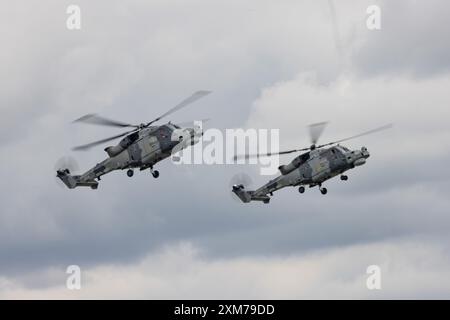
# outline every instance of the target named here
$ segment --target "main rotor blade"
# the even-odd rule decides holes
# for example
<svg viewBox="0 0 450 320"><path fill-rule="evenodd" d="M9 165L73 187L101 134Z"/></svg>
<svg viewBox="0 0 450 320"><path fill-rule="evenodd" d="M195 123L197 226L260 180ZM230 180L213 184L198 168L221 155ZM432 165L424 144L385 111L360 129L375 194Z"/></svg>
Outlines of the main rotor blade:
<svg viewBox="0 0 450 320"><path fill-rule="evenodd" d="M73 121L74 123L77 122L82 122L92 124L108 126L119 127L133 127L137 128L140 126L131 124L105 118L100 116L96 114L87 114Z"/></svg>
<svg viewBox="0 0 450 320"><path fill-rule="evenodd" d="M393 125L392 124L389 124L382 126L365 132L346 138L324 144L317 146L317 148L319 148L330 145L339 143L353 139L363 136L367 135L392 128Z"/></svg>
<svg viewBox="0 0 450 320"><path fill-rule="evenodd" d="M311 144L315 145L318 141L325 128L328 123L329 122L319 122L321 123L317 123L309 125L309 129Z"/></svg>
<svg viewBox="0 0 450 320"><path fill-rule="evenodd" d="M147 127L153 123L157 121L158 121L164 117L177 111L203 97L212 92L210 91L197 91L189 97L185 99L178 104L174 107L169 110L168 111L157 118L147 123L146 126Z"/></svg>
<svg viewBox="0 0 450 320"><path fill-rule="evenodd" d="M291 153L309 150L311 148L307 147L309 148L296 149L278 152L272 153L257 154L253 154L249 155L250 154L240 155L235 155L233 158L234 162L235 161L239 159L246 159L253 158L258 157L256 158L263 157L268 157L278 155L290 154Z"/></svg>
<svg viewBox="0 0 450 320"><path fill-rule="evenodd" d="M77 146L71 149L74 150L78 150L76 151L82 150L86 150L92 147L97 145L102 144L109 141L114 140L121 137L136 131L137 130L132 130L127 132L114 136L100 140L92 142L88 144Z"/></svg>
<svg viewBox="0 0 450 320"><path fill-rule="evenodd" d="M267 157L271 156L287 154L297 152L306 151L311 149L311 147L307 147L307 148L289 150L273 153L257 154L247 155L249 154L241 155L235 155L233 158L234 162L238 159L247 159L257 157ZM332 142L316 146L316 148L319 148L330 145L335 144L352 139L370 134L385 130L390 128L394 125L390 124L389 124L382 126L362 133L346 138L342 139ZM327 123L325 123L320 123L320 125L323 125Z"/></svg>

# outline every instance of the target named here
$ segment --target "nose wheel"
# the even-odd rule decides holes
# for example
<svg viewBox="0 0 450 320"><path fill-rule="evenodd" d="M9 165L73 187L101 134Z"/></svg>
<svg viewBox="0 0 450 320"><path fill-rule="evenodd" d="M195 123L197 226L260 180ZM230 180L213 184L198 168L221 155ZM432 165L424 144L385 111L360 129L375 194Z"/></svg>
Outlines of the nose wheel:
<svg viewBox="0 0 450 320"><path fill-rule="evenodd" d="M159 171L157 170L153 170L153 168L150 168L150 171L152 175L154 178L158 178L159 176Z"/></svg>
<svg viewBox="0 0 450 320"><path fill-rule="evenodd" d="M302 186L301 185L298 189L298 192L302 194L303 193L305 192L305 188Z"/></svg>
<svg viewBox="0 0 450 320"><path fill-rule="evenodd" d="M348 176L344 175L341 175L340 178L342 181L347 181L348 180Z"/></svg>
<svg viewBox="0 0 450 320"><path fill-rule="evenodd" d="M128 177L132 177L134 175L134 171L132 169L128 169L130 170L127 170L127 175Z"/></svg>
<svg viewBox="0 0 450 320"><path fill-rule="evenodd" d="M327 194L327 188L321 186L323 185L319 184L318 187L319 185L319 189L322 195L323 193L323 195Z"/></svg>

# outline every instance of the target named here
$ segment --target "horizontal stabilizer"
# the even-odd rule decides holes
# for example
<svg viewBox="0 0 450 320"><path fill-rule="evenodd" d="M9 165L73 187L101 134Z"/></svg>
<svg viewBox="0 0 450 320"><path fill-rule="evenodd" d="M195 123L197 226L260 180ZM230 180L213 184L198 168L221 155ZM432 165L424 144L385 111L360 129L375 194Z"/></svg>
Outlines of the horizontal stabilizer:
<svg viewBox="0 0 450 320"><path fill-rule="evenodd" d="M247 203L251 202L252 201L262 201L266 203L270 202L270 197L266 195L258 195L253 191L245 191L243 185L234 185L232 188L232 192L236 194L242 202Z"/></svg>
<svg viewBox="0 0 450 320"><path fill-rule="evenodd" d="M57 170L57 176L69 189L73 189L79 186L85 186L90 187L93 189L97 189L98 185L98 182L94 180L90 181L82 181L80 180L80 176L74 176L70 175L70 171L67 169L63 169L61 170Z"/></svg>

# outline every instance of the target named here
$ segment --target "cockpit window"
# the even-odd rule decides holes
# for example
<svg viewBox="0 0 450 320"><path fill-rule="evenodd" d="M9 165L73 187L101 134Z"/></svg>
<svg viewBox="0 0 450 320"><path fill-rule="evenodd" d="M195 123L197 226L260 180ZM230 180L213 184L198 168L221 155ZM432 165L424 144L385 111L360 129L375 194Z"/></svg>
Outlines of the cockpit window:
<svg viewBox="0 0 450 320"><path fill-rule="evenodd" d="M300 158L302 162L306 162L310 157L310 153L308 152L306 153L305 153L301 155L300 154Z"/></svg>

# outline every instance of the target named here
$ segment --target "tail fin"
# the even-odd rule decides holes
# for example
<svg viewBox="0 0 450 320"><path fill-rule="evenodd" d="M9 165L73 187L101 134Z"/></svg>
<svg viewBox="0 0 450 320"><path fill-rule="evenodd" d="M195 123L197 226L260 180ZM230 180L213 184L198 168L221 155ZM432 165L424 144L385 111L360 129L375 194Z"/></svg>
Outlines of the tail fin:
<svg viewBox="0 0 450 320"><path fill-rule="evenodd" d="M63 169L61 170L57 170L57 177L61 179L66 186L70 189L74 189L78 186L88 186L92 188L93 189L97 189L98 185L98 182L94 180L90 181L81 181L79 176L78 175L74 176L70 175L70 171L67 169Z"/></svg>
<svg viewBox="0 0 450 320"><path fill-rule="evenodd" d="M245 191L243 185L234 185L232 188L232 192L236 194L240 199L243 203L248 203L252 201L262 201L265 203L269 203L270 201L270 197L266 195L258 195L253 191Z"/></svg>

